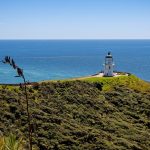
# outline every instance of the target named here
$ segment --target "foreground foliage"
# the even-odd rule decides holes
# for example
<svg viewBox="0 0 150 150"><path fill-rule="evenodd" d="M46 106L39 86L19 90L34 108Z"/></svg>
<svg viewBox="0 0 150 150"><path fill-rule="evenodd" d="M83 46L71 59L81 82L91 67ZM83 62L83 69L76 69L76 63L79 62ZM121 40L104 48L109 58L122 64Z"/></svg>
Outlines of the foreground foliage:
<svg viewBox="0 0 150 150"><path fill-rule="evenodd" d="M17 140L15 135L11 134L7 137L0 137L0 150L23 150L22 138L21 138L18 140Z"/></svg>
<svg viewBox="0 0 150 150"><path fill-rule="evenodd" d="M143 81L135 77L131 76L132 77L120 78L110 78L98 80L98 78L85 79L87 81L73 81L51 82L36 84L33 86L28 87L29 97L33 115L32 118L33 142L35 147L42 150L48 149L73 150L119 150L124 149L143 150L149 150L150 144L150 89L149 91L150 84ZM27 124L26 119L27 115L25 109L25 101L23 93L19 87L3 86L0 89L0 130L2 134L6 136L11 132L19 137L22 136L26 141L27 133Z"/></svg>

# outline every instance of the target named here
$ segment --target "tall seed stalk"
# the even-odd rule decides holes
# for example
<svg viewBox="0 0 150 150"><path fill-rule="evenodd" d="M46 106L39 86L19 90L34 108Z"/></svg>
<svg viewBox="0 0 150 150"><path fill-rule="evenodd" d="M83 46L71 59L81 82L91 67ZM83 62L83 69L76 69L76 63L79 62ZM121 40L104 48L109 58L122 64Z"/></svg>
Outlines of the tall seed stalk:
<svg viewBox="0 0 150 150"><path fill-rule="evenodd" d="M18 75L14 77L21 77L23 79L24 85L23 83L25 96L26 102L26 108L27 116L28 128L28 132L29 146L29 150L32 150L32 131L31 120L31 116L29 110L29 102L27 90L27 83L25 77L23 73L23 69L22 69L15 64L15 61L8 56L5 56L4 60L1 61L5 64L10 64L8 65L12 66L13 69L16 70L16 71ZM23 85L21 84L20 84L21 86Z"/></svg>

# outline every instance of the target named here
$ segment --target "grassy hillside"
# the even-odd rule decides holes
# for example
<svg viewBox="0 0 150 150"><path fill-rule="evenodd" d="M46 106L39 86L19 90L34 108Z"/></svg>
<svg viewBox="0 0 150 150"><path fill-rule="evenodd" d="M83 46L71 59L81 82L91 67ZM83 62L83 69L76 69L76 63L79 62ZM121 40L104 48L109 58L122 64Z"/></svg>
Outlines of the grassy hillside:
<svg viewBox="0 0 150 150"><path fill-rule="evenodd" d="M120 86L125 86L132 89L142 92L149 92L150 90L150 83L144 81L134 75L128 75L130 76L126 76L110 77L86 77L73 79L67 80L60 80L61 82L68 81L72 81L76 80L85 81L93 83L97 82L98 83L102 83L103 85L103 90L106 91L112 90L113 88L119 85Z"/></svg>
<svg viewBox="0 0 150 150"><path fill-rule="evenodd" d="M139 79L132 75L130 76L125 76L113 78L86 78L78 80L72 80L40 83L33 86L28 87L28 91L30 96L30 104L32 111L33 137L34 145L39 149L43 150L47 149L64 150L122 150L126 149L139 150L149 150L150 148L150 84ZM23 93L19 87L5 86L0 86L0 132L5 136L9 135L9 133L13 133L19 137L23 137L26 142L27 134L27 127L25 105L25 101Z"/></svg>
<svg viewBox="0 0 150 150"><path fill-rule="evenodd" d="M149 92L150 90L150 84L140 79L133 75L129 75L131 76L124 76L107 78L108 77L102 78L92 78L86 79L86 81L97 82L102 82L104 86L103 89L105 90L109 90L110 88L110 90L114 87L118 85L123 86L125 86L132 89L142 92Z"/></svg>

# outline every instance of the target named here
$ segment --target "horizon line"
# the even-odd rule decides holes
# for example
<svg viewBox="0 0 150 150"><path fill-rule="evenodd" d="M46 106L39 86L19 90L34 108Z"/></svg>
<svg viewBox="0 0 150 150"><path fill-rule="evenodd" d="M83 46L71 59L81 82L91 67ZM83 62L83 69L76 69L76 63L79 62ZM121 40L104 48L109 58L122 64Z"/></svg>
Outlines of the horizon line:
<svg viewBox="0 0 150 150"><path fill-rule="evenodd" d="M68 38L62 39L64 38L60 39L54 38L55 39L49 38L50 39L44 38L46 39L42 38L44 39L36 38L30 38L32 39L23 38L9 39L4 39L6 38L2 39L0 37L0 40L150 40L150 38L140 38L142 39L138 38L101 38L97 39L99 38L92 39L94 38L89 39L88 37L88 39L84 38L86 39L80 38L82 39L78 38Z"/></svg>

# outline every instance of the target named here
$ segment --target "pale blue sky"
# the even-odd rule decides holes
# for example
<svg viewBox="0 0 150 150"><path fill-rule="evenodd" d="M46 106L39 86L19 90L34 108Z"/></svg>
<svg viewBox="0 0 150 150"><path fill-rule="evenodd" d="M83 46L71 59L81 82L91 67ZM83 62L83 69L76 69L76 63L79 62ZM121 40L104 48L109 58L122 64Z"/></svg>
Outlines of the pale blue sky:
<svg viewBox="0 0 150 150"><path fill-rule="evenodd" d="M0 0L0 39L121 39L150 39L150 0Z"/></svg>

